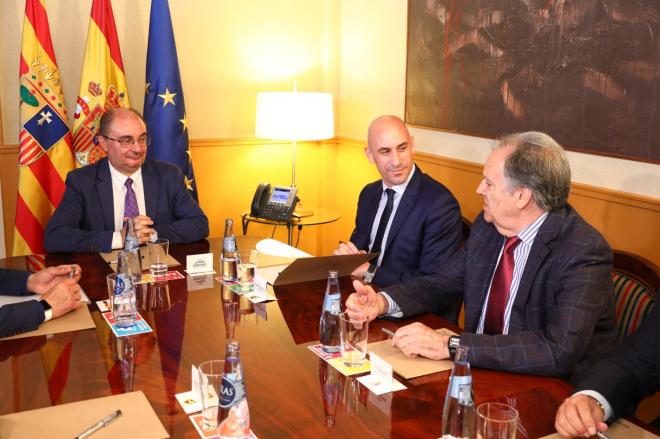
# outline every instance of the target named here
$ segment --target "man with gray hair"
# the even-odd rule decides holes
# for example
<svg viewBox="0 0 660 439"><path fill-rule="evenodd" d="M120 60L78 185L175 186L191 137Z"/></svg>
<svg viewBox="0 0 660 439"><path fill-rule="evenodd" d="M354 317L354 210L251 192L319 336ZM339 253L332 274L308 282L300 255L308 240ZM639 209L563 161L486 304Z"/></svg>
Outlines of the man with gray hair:
<svg viewBox="0 0 660 439"><path fill-rule="evenodd" d="M407 317L426 312L441 313L445 306L462 297L465 305L465 331L457 336L447 337L418 322L397 330L392 342L408 356L422 356L438 360L452 357L459 345L469 347L469 360L473 366L522 373L568 377L573 381L595 360L605 355L614 342L614 303L611 285L612 252L605 239L566 202L570 191L570 168L565 152L550 136L535 131L505 136L488 156L477 193L483 197L483 211L476 219L467 242L450 264L437 273L387 288L379 293L357 281L353 282L356 291L347 300L347 311L352 318Z"/></svg>

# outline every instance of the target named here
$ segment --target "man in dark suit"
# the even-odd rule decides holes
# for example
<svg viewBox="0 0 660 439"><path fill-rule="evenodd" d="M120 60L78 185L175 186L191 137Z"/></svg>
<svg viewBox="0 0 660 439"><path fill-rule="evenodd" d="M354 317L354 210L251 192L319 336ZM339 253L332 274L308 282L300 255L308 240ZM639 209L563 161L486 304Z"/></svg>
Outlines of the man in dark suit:
<svg viewBox="0 0 660 439"><path fill-rule="evenodd" d="M403 121L395 116L381 116L372 122L368 131L368 144L364 151L370 162L376 166L382 179L369 184L362 191L359 197L355 228L349 242L340 244L334 254L351 254L370 251L380 253L379 257L370 263L365 263L352 273L357 276L367 276L369 280L382 288L434 272L444 265L458 248L461 242L462 226L460 209L456 200L447 188L422 172L413 162L414 141Z"/></svg>
<svg viewBox="0 0 660 439"><path fill-rule="evenodd" d="M561 435L571 437L591 437L598 431L607 431L607 422L632 413L636 405L644 398L660 391L660 307L656 304L638 330L624 341L610 357L597 363L576 386L578 392L566 400L558 409L555 426ZM657 425L660 419L656 419L653 425Z"/></svg>
<svg viewBox="0 0 660 439"><path fill-rule="evenodd" d="M473 366L523 373L559 376L579 376L590 361L603 356L614 341L614 304L611 286L612 252L606 241L566 203L570 188L570 168L565 152L553 139L543 133L529 132L505 137L489 155L484 168L484 177L476 192L483 197L484 210L476 219L467 242L450 263L437 273L390 287L378 294L358 281L354 282L356 292L347 300L347 310L354 319L367 315L371 319L383 315L408 317L425 312L442 313L445 306L462 296L465 306L465 330L460 336L446 337L419 323L400 328L392 340L406 355L442 359L450 357L459 344L469 347L469 360Z"/></svg>
<svg viewBox="0 0 660 439"><path fill-rule="evenodd" d="M68 312L83 305L81 301L80 287L78 283L81 273L80 267L76 265L62 265L55 267L49 267L34 273L20 270L4 269L0 268L0 295L19 296L34 293L41 294L41 300L32 300L0 306L0 337L5 337L37 329L37 327L45 321L62 316Z"/></svg>
<svg viewBox="0 0 660 439"><path fill-rule="evenodd" d="M100 121L99 132L95 138L108 156L94 164L69 172L66 181L66 189L62 200L46 228L44 246L48 252L104 252L123 247L124 233L122 225L126 217L133 218L140 243L148 241L154 232L173 243L190 242L205 238L208 234L208 220L186 187L182 172L174 165L146 158L148 142L146 126L140 114L134 110L114 109L105 112Z"/></svg>

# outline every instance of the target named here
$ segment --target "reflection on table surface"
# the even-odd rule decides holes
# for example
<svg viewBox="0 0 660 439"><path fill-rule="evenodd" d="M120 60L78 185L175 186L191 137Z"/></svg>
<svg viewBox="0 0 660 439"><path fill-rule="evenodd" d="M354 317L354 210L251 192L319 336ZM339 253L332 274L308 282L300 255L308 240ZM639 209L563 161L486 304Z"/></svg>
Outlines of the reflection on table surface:
<svg viewBox="0 0 660 439"><path fill-rule="evenodd" d="M90 306L96 329L0 342L0 415L142 389L171 437L198 437L174 395L189 390L191 385L190 367L207 360L224 358L226 339L234 335L240 342L253 430L259 437L440 437L441 413L448 382L449 371L407 380L396 377L407 386L407 390L376 397L353 378L343 377L307 349L308 343L318 340L318 324L326 280L284 286L275 290L279 301L255 305L213 280L212 287L188 291L187 278L162 284L140 285L138 291L138 310L153 329L152 333L116 339L94 304ZM554 412L570 391L569 385L558 379L473 369L475 402L500 401L516 406L522 415L517 437L533 438L553 433ZM93 301L107 299L104 277L112 271L97 254L46 255L45 264L78 263L83 267L82 286ZM185 245L171 245L170 254L185 265L186 255L213 251L215 268L219 274L219 239ZM408 322L379 320L370 325L370 341L385 339L380 327L394 328ZM0 266L25 269L29 261L23 257L0 260ZM428 314L418 319L435 328L445 326L441 318ZM343 301L350 291L350 279L342 279ZM255 239L239 237L239 246L255 245ZM182 272L185 266L172 267Z"/></svg>

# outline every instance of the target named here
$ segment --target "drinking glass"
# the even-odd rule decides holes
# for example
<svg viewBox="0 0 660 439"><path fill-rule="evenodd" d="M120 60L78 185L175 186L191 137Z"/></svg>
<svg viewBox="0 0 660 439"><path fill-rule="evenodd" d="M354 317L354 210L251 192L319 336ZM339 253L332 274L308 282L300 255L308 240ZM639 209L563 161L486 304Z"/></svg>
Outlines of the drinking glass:
<svg viewBox="0 0 660 439"><path fill-rule="evenodd" d="M224 360L211 360L201 363L198 368L199 374L199 391L202 403L202 416L203 414L202 427L205 430L216 430L218 426L218 417L219 396L222 386L222 379L224 371Z"/></svg>
<svg viewBox="0 0 660 439"><path fill-rule="evenodd" d="M518 411L513 407L506 404L491 402L481 403L477 408L477 438L482 439L515 439L518 420Z"/></svg>
<svg viewBox="0 0 660 439"><path fill-rule="evenodd" d="M254 249L249 251L239 251L239 257L240 257L237 269L238 273L238 279L241 292L248 292L253 291L254 285L254 278L256 270L258 252Z"/></svg>
<svg viewBox="0 0 660 439"><path fill-rule="evenodd" d="M127 288L125 283L118 273L113 273L106 276L106 281L112 314L117 326L124 328L133 326L136 321L136 315L137 311L136 302L136 296L134 287ZM120 284L118 289L118 283Z"/></svg>
<svg viewBox="0 0 660 439"><path fill-rule="evenodd" d="M342 313L339 315L340 333L340 341L342 357L345 366L352 367L358 367L363 365L365 361L367 351L368 333L368 329L369 323L368 319L360 320L351 320L347 313Z"/></svg>
<svg viewBox="0 0 660 439"><path fill-rule="evenodd" d="M167 260L169 248L169 240L161 238L158 238L153 241L148 243L150 266L150 274L156 277L165 276L167 273Z"/></svg>

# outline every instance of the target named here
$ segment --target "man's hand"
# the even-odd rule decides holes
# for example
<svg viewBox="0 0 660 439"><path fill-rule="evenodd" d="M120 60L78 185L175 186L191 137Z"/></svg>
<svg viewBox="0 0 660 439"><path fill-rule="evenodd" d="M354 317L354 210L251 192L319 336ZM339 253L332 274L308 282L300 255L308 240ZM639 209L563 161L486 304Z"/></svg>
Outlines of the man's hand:
<svg viewBox="0 0 660 439"><path fill-rule="evenodd" d="M421 356L435 360L440 360L449 358L448 343L449 337L438 333L432 329L418 322L416 322L398 329L392 339L392 345L398 347L406 356L411 357Z"/></svg>
<svg viewBox="0 0 660 439"><path fill-rule="evenodd" d="M567 437L589 437L595 435L597 430L602 432L607 430L608 426L604 421L604 411L597 403L595 399L589 396L582 394L577 394L565 400L558 409L555 421L555 428L560 435Z"/></svg>
<svg viewBox="0 0 660 439"><path fill-rule="evenodd" d="M43 299L49 303L53 312L52 317L55 318L59 317L74 309L80 308L83 304L80 300L81 298L80 287L75 279L67 279L57 284L43 295Z"/></svg>
<svg viewBox="0 0 660 439"><path fill-rule="evenodd" d="M347 255L351 254L366 253L362 250L358 250L358 248L351 242L341 242L339 245L333 252L334 255Z"/></svg>
<svg viewBox="0 0 660 439"><path fill-rule="evenodd" d="M140 244L143 244L149 241L153 230L152 226L154 221L149 217L145 215L139 215L134 218L134 227Z"/></svg>
<svg viewBox="0 0 660 439"><path fill-rule="evenodd" d="M350 242L341 242L337 248L333 252L334 255L364 254L367 252L363 250L359 250L354 243ZM357 277L363 277L369 266L369 262L365 262L356 268L351 274Z"/></svg>
<svg viewBox="0 0 660 439"><path fill-rule="evenodd" d="M363 320L366 318L370 321L385 313L388 308L386 299L382 295L375 292L371 286L364 284L356 279L353 283L356 292L350 295L346 302L346 312L349 316L350 320Z"/></svg>
<svg viewBox="0 0 660 439"><path fill-rule="evenodd" d="M77 283L81 276L81 267L75 264L70 265L62 265L54 267L48 267L30 275L27 281L27 290L42 295L59 283L69 278L73 272L72 279Z"/></svg>

